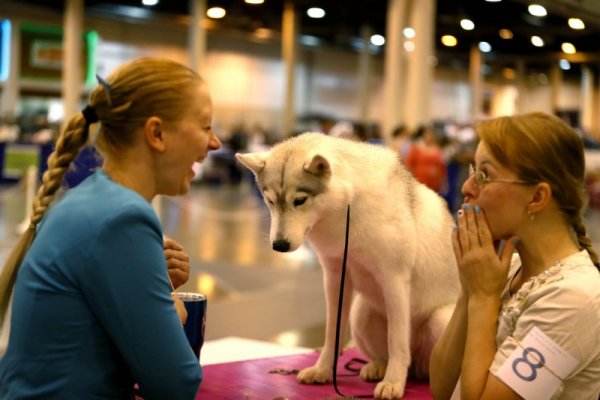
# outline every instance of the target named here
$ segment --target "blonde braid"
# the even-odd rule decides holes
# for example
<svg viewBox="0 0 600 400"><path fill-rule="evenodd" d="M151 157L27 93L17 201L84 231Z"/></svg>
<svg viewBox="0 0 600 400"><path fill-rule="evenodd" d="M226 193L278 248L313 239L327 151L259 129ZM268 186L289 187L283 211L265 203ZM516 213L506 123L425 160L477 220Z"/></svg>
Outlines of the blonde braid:
<svg viewBox="0 0 600 400"><path fill-rule="evenodd" d="M21 264L29 248L35 237L37 224L41 221L61 186L64 175L79 152L87 144L89 133L88 126L80 113L69 120L63 132L59 137L55 149L48 159L48 170L44 173L41 185L33 202L33 211L30 222L30 226L18 241L6 261L0 277L0 330L2 329L18 271Z"/></svg>
<svg viewBox="0 0 600 400"><path fill-rule="evenodd" d="M592 248L592 243L589 237L587 236L586 229L582 222L581 217L577 217L572 226L577 236L577 239L579 243L588 253L594 264L598 265L599 260L598 255Z"/></svg>

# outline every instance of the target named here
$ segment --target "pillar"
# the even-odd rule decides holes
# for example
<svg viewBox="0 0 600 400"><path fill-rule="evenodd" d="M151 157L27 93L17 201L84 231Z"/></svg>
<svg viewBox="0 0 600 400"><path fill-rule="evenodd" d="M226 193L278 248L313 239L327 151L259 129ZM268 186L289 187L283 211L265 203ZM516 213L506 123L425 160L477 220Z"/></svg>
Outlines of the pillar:
<svg viewBox="0 0 600 400"><path fill-rule="evenodd" d="M384 80L382 128L382 135L387 141L390 138L392 130L397 126L403 123L405 114L402 107L403 94L406 89L404 79L405 68L402 31L406 24L408 11L408 4L407 0L389 0L387 14L386 43L384 62Z"/></svg>
<svg viewBox="0 0 600 400"><path fill-rule="evenodd" d="M80 105L82 81L82 72L81 68L82 60L81 56L82 52L83 12L83 0L66 0L65 5L63 47L62 89L62 93L64 116L64 120L68 120L72 116L79 111Z"/></svg>
<svg viewBox="0 0 600 400"><path fill-rule="evenodd" d="M204 66L206 54L206 30L202 22L206 13L207 5L207 0L189 0L191 18L190 22L188 38L189 64L190 68L202 75L204 72Z"/></svg>
<svg viewBox="0 0 600 400"><path fill-rule="evenodd" d="M284 7L282 25L282 51L285 73L285 100L283 114L282 132L284 137L290 136L293 132L295 127L295 72L297 47L296 46L296 35L297 27L296 16L293 2L286 1Z"/></svg>
<svg viewBox="0 0 600 400"><path fill-rule="evenodd" d="M411 26L415 29L416 35L414 39L415 49L409 53L409 58L407 82L407 92L409 100L405 104L407 126L414 128L430 122L430 107L433 82L433 66L432 61L434 54L435 12L436 4L435 0L419 0L414 2L411 14Z"/></svg>

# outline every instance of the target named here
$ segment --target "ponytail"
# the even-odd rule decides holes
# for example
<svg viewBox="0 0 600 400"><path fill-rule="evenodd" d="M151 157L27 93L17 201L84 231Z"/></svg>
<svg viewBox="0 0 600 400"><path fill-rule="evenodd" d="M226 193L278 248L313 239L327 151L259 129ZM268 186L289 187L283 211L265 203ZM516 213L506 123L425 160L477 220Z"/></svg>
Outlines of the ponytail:
<svg viewBox="0 0 600 400"><path fill-rule="evenodd" d="M33 210L29 226L9 255L0 274L0 331L4 324L11 296L20 266L36 235L37 225L43 218L48 208L56 196L62 184L63 177L82 148L86 145L89 135L89 126L94 120L95 114L89 112L89 105L82 114L78 114L69 120L65 128L59 137L55 149L48 158L48 169L42 177L42 183L33 202Z"/></svg>

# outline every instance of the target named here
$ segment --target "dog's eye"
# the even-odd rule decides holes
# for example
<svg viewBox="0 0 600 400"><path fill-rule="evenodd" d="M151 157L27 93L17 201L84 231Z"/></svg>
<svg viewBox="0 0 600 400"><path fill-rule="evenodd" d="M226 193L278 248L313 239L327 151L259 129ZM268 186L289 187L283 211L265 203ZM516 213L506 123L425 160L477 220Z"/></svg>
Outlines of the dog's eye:
<svg viewBox="0 0 600 400"><path fill-rule="evenodd" d="M293 203L294 207L297 207L305 203L307 199L307 197L299 197L301 198L296 198Z"/></svg>

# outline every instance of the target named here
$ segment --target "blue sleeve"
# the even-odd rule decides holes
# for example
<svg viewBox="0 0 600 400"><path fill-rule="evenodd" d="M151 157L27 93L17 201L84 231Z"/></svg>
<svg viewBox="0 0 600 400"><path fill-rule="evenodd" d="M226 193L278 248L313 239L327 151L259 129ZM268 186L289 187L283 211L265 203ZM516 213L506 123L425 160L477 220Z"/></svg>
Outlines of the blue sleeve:
<svg viewBox="0 0 600 400"><path fill-rule="evenodd" d="M199 363L191 349L173 304L163 251L161 230L147 210L141 210L139 206L132 206L105 222L90 252L93 263L84 271L87 275L81 281L87 301L109 337L113 340L136 380L145 399L194 399L201 379L201 371Z"/></svg>

